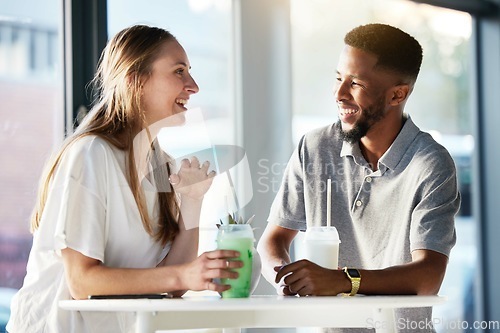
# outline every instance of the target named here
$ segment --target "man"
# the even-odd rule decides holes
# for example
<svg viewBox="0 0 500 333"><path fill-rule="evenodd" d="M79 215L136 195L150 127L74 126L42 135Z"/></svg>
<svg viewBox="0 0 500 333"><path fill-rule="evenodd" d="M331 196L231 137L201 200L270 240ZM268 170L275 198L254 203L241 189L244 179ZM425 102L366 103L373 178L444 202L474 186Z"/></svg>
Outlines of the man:
<svg viewBox="0 0 500 333"><path fill-rule="evenodd" d="M414 38L397 28L382 24L369 24L352 29L344 38L345 46L339 60L334 91L339 119L337 123L312 131L303 137L288 163L282 184L272 206L266 229L258 245L258 250L263 260L263 276L275 286L280 294L289 295L385 294L407 294L430 295L438 293L445 273L449 254L455 243L454 217L460 204L454 163L448 152L433 140L429 134L420 131L404 111L404 106L413 89L422 61L422 48ZM341 239L339 265L347 269L327 270L305 259L291 263L289 248L297 233L306 229L308 224L326 224L327 208L325 190L328 178L332 183L331 208L331 224L337 228ZM421 321L431 317L431 309L401 310L397 311L399 329L406 332L404 325L412 320Z"/></svg>

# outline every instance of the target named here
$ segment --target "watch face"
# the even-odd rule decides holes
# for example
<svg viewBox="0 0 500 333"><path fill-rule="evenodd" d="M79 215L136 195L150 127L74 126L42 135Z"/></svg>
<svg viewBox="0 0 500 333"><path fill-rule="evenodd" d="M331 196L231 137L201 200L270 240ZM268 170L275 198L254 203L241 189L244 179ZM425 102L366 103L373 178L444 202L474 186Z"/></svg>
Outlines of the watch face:
<svg viewBox="0 0 500 333"><path fill-rule="evenodd" d="M359 278L360 276L360 274L358 270L356 269L347 269L349 275L354 278Z"/></svg>

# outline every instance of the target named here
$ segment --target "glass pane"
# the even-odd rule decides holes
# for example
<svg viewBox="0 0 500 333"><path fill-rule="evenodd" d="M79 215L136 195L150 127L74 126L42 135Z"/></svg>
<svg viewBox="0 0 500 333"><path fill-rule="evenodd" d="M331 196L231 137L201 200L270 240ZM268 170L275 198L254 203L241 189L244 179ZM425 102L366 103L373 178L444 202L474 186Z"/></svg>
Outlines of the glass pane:
<svg viewBox="0 0 500 333"><path fill-rule="evenodd" d="M293 89L296 93L293 102L293 131L295 144L307 130L337 121L337 110L333 94L336 65L343 46L343 38L346 32L359 25L374 22L386 23L399 27L414 36L424 47L424 58L422 68L415 89L406 106L405 110L422 130L429 132L450 151L457 165L460 189L462 196L462 206L456 222L457 244L452 251L445 279L439 294L448 296L449 300L444 306L434 307L434 318L441 321L435 328L440 332L447 332L450 327L447 323L473 319L474 304L472 295L477 248L475 237L477 222L473 219L471 207L471 175L472 161L471 156L474 146L471 124L472 114L469 88L471 79L470 71L472 18L469 14L401 0L346 1L334 0L292 0L292 15Z"/></svg>
<svg viewBox="0 0 500 333"><path fill-rule="evenodd" d="M200 156L200 152L206 152L214 147L216 153L209 152L210 158L203 154L204 160L208 159L214 169L221 167L216 178L203 203L200 236L200 252L215 247L215 225L228 210L235 211L238 206L243 206L245 201L239 202L231 188L228 176L222 166L215 163L215 159L222 160L227 159L229 153L234 160L241 155L235 147L234 117L232 113L233 91L230 84L231 76L231 0L159 0L149 1L146 7L142 1L134 0L108 0L108 29L110 37L122 29L135 24L144 24L161 27L171 32L185 49L192 67L191 73L201 90L196 94L192 95L187 106L190 110L186 114L187 124L181 127L163 130L159 136L161 147L175 157L195 155ZM234 172L238 167L231 169L232 178Z"/></svg>
<svg viewBox="0 0 500 333"><path fill-rule="evenodd" d="M9 313L9 303L13 290L21 287L26 271L26 264L32 240L29 230L30 216L34 203L38 182L44 163L54 147L62 141L64 130L64 112L62 106L62 90L60 48L60 2L33 0L18 1L0 0L0 101L0 151L2 158L0 165L0 250L0 332L3 332Z"/></svg>

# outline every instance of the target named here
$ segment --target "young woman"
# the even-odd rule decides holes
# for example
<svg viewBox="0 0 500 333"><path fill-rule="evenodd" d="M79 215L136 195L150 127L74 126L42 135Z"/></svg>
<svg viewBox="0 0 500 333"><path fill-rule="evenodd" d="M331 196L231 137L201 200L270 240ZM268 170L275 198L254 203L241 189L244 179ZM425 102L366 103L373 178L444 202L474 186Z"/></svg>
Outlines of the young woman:
<svg viewBox="0 0 500 333"><path fill-rule="evenodd" d="M144 26L133 26L122 31L112 38L103 52L94 82L99 90L97 103L48 166L41 181L39 195L32 219L34 239L23 286L12 301L10 322L7 327L9 333L74 332L127 332L133 329L133 316L124 313L116 315L69 312L58 309L58 301L64 299L86 299L89 295L169 293L179 297L187 290L211 290L220 292L230 287L212 282L218 278L235 278L237 274L229 269L241 267L241 261L228 261L239 254L233 251L211 251L197 257L198 241L198 222L203 196L210 186L215 172L209 172L209 162L201 164L196 158L181 161L178 172L174 173L173 164L161 162L170 159L161 151L155 137L159 123L175 117L177 123L182 120L190 95L198 92L198 86L191 76L188 58L183 48L169 32L159 28ZM148 152L142 153L144 146L137 138L146 132ZM152 172L144 173L143 164Z"/></svg>

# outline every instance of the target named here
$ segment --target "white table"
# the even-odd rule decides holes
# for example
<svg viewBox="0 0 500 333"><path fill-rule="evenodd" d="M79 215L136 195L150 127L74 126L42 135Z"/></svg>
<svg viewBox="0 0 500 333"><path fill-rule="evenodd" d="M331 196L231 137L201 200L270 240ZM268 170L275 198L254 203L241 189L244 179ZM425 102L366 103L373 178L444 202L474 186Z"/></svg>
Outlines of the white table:
<svg viewBox="0 0 500 333"><path fill-rule="evenodd" d="M157 330L211 328L225 328L224 332L239 332L241 328L251 328L318 327L366 327L370 325L376 328L378 332L395 332L394 308L430 307L445 302L445 298L438 296L395 296L311 297L256 296L246 299L222 299L216 296L203 296L171 299L93 300L68 300L60 301L59 306L64 309L72 311L131 312L136 312L136 333L151 333Z"/></svg>

